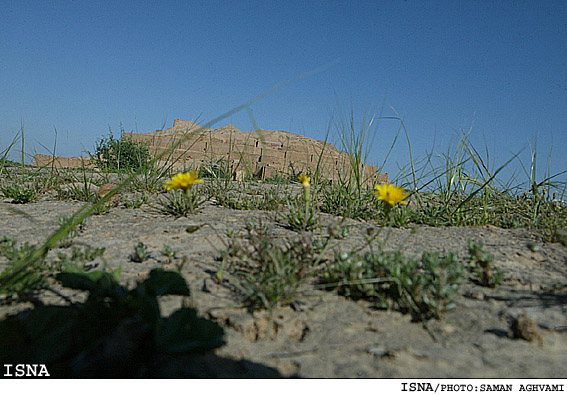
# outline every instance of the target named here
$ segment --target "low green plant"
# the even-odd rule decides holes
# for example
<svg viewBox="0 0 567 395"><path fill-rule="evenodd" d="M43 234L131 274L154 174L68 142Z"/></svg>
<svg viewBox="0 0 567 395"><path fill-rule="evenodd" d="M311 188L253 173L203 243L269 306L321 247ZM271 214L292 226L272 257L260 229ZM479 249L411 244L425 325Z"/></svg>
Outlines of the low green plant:
<svg viewBox="0 0 567 395"><path fill-rule="evenodd" d="M202 163L199 168L199 172L200 176L206 179L221 180L232 180L232 175L231 168L227 160L222 158L215 161L211 161Z"/></svg>
<svg viewBox="0 0 567 395"><path fill-rule="evenodd" d="M337 254L334 261L328 265L322 276L322 282L328 287L335 289L341 294L354 299L369 299L374 301L379 308L396 308L403 312L410 313L415 320L427 320L431 318L442 318L446 312L455 307L453 300L464 278L465 270L458 262L455 254L440 255L436 253L425 252L420 260L407 257L398 251L388 252L381 251L374 253L342 252Z"/></svg>
<svg viewBox="0 0 567 395"><path fill-rule="evenodd" d="M167 258L167 262L170 263L174 261L172 260L175 260L177 256L177 252L176 251L172 249L172 247L166 244L161 251L162 255L163 255Z"/></svg>
<svg viewBox="0 0 567 395"><path fill-rule="evenodd" d="M105 251L105 247L99 248L92 248L88 246L77 247L76 245L71 248L70 254L65 252L58 252L57 257L57 262L52 264L52 268L57 271L61 271L65 272L78 270L80 271L85 270L89 270L98 265L96 264L92 264L97 258L102 257Z"/></svg>
<svg viewBox="0 0 567 395"><path fill-rule="evenodd" d="M6 256L7 251L12 251L17 242L17 240L11 236L5 235L0 238L0 255Z"/></svg>
<svg viewBox="0 0 567 395"><path fill-rule="evenodd" d="M25 204L34 201L36 198L36 192L34 188L30 186L23 186L16 184L11 185L0 188L0 190L6 198L11 198L13 204Z"/></svg>
<svg viewBox="0 0 567 395"><path fill-rule="evenodd" d="M149 258L149 254L146 246L141 242L139 242L134 248L132 253L131 253L129 257L131 261L140 263L143 262Z"/></svg>
<svg viewBox="0 0 567 395"><path fill-rule="evenodd" d="M272 188L266 190L262 190L258 193L257 191L248 191L243 187L238 190L232 187L227 187L214 182L207 185L206 188L208 195L212 197L217 204L224 207L237 210L260 210L273 211L281 209L285 205L287 201L282 195L278 189Z"/></svg>
<svg viewBox="0 0 567 395"><path fill-rule="evenodd" d="M160 361L176 355L192 355L213 350L224 344L222 328L213 322L198 316L196 310L189 308L180 308L167 317L161 315L158 298L164 295L190 296L190 292L185 281L178 273L154 269L143 282L139 282L135 288L129 290L118 283L115 275L104 271L95 271L88 273L60 273L56 278L65 288L86 292L88 296L85 302L62 306L46 305L7 318L0 322L0 359L6 363L36 363L40 361L48 366L51 377L66 378L136 378L150 377L161 368Z"/></svg>
<svg viewBox="0 0 567 395"><path fill-rule="evenodd" d="M347 226L343 226L343 221L339 221L331 224L327 227L327 229L329 236L335 239L343 239L347 237L350 233L350 228Z"/></svg>
<svg viewBox="0 0 567 395"><path fill-rule="evenodd" d="M88 246L72 246L70 253L63 251L57 252L56 257L47 259L42 263L28 269L21 274L20 281L14 283L10 286L3 289L3 293L7 301L12 301L18 299L36 302L36 296L44 289L51 289L53 274L60 272L66 272L71 271L80 273L90 270L97 265L91 263L104 254L105 248L92 248ZM11 266L38 250L38 247L27 242L18 245L16 238L4 235L0 240L0 255L6 258ZM72 243L71 239L63 239L58 247L62 248L66 248L70 247ZM64 226L67 220L63 217L60 221L61 226ZM71 231L68 236L74 237Z"/></svg>
<svg viewBox="0 0 567 395"><path fill-rule="evenodd" d="M221 266L217 272L217 280L222 282L226 276L229 286L244 297L245 303L252 309L264 308L270 311L275 307L288 304L296 300L301 287L312 274L320 259L320 253L322 246L315 242L309 234L304 234L301 238L280 244L276 243L269 228L261 224L249 223L246 228L246 234L242 237L230 237L227 248L220 253Z"/></svg>
<svg viewBox="0 0 567 395"><path fill-rule="evenodd" d="M484 251L482 243L470 240L468 241L469 263L469 269L472 281L480 285L493 288L501 284L504 277L501 269L494 265L494 256L491 254Z"/></svg>
<svg viewBox="0 0 567 395"><path fill-rule="evenodd" d="M46 288L49 284L46 274L48 267L29 267L20 274L19 281L13 283L7 286L2 290L5 298L6 303L15 300L34 300L39 290ZM37 247L26 242L19 245L14 237L4 236L0 240L0 255L6 258L11 266L13 263L23 259L36 251Z"/></svg>
<svg viewBox="0 0 567 395"><path fill-rule="evenodd" d="M149 194L147 193L143 193L141 194L136 194L134 197L130 198L124 198L123 201L124 207L128 209L134 209L139 208L143 205L148 203L149 199Z"/></svg>

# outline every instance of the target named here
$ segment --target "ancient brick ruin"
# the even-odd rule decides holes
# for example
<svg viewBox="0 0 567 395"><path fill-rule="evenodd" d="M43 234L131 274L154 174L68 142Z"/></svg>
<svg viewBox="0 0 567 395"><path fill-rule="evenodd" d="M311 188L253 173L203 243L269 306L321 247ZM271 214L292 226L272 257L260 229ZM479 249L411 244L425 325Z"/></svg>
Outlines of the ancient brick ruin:
<svg viewBox="0 0 567 395"><path fill-rule="evenodd" d="M159 164L173 163L173 170L177 171L195 168L202 162L206 162L223 160L228 162L237 178L241 178L246 175L253 175L263 178L270 178L282 174L289 174L291 167L297 172L313 172L319 163L321 174L324 178L335 180L347 173L350 168L349 156L329 143L312 139L304 136L283 131L264 130L240 132L233 124L217 129L207 129L193 122L176 119L172 128L145 133L124 133L124 137L147 144L152 155L163 155ZM388 174L378 174L377 166L361 164L365 183L382 183L388 180ZM62 166L81 163L79 166L89 166L88 158L66 158L56 157L56 165ZM52 156L36 154L35 165L51 165ZM171 151L172 144L179 144L175 150Z"/></svg>
<svg viewBox="0 0 567 395"><path fill-rule="evenodd" d="M90 157L69 157L55 156L43 154L34 154L34 165L37 166L49 167L74 168L92 168L96 167L91 163Z"/></svg>

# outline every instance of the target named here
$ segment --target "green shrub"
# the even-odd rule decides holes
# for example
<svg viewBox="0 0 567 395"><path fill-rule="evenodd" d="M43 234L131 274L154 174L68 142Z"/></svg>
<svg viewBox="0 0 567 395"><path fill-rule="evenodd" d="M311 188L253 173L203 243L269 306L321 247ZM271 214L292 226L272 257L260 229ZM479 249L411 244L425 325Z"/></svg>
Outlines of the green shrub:
<svg viewBox="0 0 567 395"><path fill-rule="evenodd" d="M141 142L134 141L122 135L119 139L115 139L113 135L109 134L107 138L102 138L96 142L94 153L89 153L91 159L97 167L106 172L126 172L141 173L149 169L152 162L148 147Z"/></svg>

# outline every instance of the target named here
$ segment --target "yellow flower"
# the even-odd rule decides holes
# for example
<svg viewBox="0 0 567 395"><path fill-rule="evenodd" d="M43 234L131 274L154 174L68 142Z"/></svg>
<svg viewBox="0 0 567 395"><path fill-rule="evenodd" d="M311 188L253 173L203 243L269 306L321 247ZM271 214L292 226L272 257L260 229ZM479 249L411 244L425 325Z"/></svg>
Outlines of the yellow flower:
<svg viewBox="0 0 567 395"><path fill-rule="evenodd" d="M192 187L193 184L201 183L204 181L201 179L197 179L197 170L193 170L193 171L185 173L179 173L171 178L173 179L166 182L165 186L168 191L174 188L185 190L185 191Z"/></svg>
<svg viewBox="0 0 567 395"><path fill-rule="evenodd" d="M391 206L400 203L404 204L407 202L403 201L409 196L409 193L405 193L404 188L392 185L393 184L386 184L382 185L376 185L377 191L374 192L377 196L379 200L382 200Z"/></svg>
<svg viewBox="0 0 567 395"><path fill-rule="evenodd" d="M303 174L301 174L298 178L298 179L302 184L304 189L305 188L309 188L310 186L310 178Z"/></svg>

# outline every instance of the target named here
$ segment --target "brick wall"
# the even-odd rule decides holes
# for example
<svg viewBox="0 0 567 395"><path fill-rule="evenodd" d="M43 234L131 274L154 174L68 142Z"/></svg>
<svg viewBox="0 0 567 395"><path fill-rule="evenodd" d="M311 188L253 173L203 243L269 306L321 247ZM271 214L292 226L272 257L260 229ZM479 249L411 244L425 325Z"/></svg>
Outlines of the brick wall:
<svg viewBox="0 0 567 395"><path fill-rule="evenodd" d="M176 171L198 166L201 161L216 161L221 159L229 161L233 169L267 178L283 173L289 173L291 163L296 171L315 170L322 152L323 153L319 167L323 177L334 180L348 171L350 165L348 155L331 144L309 138L304 136L283 131L262 130L242 132L231 124L218 129L207 129L189 121L175 120L172 128L146 133L125 133L129 138L146 143L153 155L165 154ZM363 165L364 180L369 183L387 182L388 174L377 174L377 165ZM179 144L175 150L171 152L172 144Z"/></svg>
<svg viewBox="0 0 567 395"><path fill-rule="evenodd" d="M39 166L71 168L75 168L84 167L93 168L94 166L88 157L64 157L40 154L34 154L34 165Z"/></svg>

